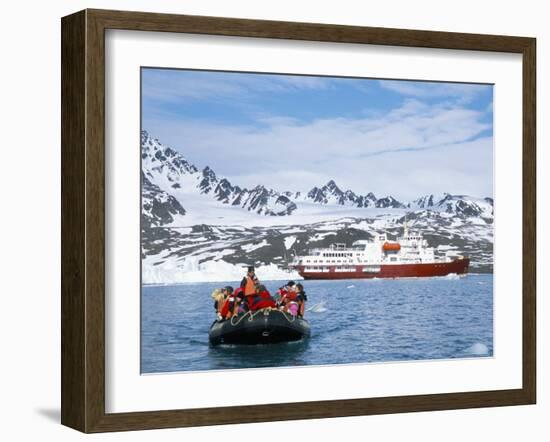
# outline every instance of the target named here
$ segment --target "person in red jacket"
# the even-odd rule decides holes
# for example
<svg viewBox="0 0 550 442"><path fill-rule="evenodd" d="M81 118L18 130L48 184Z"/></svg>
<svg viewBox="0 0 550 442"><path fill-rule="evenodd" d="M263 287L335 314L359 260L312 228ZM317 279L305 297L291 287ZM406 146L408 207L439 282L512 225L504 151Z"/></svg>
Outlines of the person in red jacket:
<svg viewBox="0 0 550 442"><path fill-rule="evenodd" d="M229 286L223 288L224 299L221 308L219 309L219 313L222 319L228 319L232 316L235 309L236 301L235 297L233 294L233 287Z"/></svg>
<svg viewBox="0 0 550 442"><path fill-rule="evenodd" d="M288 308L291 302L295 302L297 294L296 291L296 285L293 281L289 281L289 283L280 291L281 295L279 300L279 304L282 308L283 311L288 312Z"/></svg>
<svg viewBox="0 0 550 442"><path fill-rule="evenodd" d="M240 287L239 287L234 291L235 303L233 311L233 316L237 316L238 314L245 313L248 309L244 294L244 290Z"/></svg>
<svg viewBox="0 0 550 442"><path fill-rule="evenodd" d="M277 304L264 285L259 284L256 288L256 294L247 296L248 304L250 310L255 311L266 308L276 308Z"/></svg>
<svg viewBox="0 0 550 442"><path fill-rule="evenodd" d="M277 292L278 294L278 298L277 302L279 306L283 306L284 303L287 299L291 291L294 290L295 285L295 281L287 281L289 282L285 285L279 288Z"/></svg>

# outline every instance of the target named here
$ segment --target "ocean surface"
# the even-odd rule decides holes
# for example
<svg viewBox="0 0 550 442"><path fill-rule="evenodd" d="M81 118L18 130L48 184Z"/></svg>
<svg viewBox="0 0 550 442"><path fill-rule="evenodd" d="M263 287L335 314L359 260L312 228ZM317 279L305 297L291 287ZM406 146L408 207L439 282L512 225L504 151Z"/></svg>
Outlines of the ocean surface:
<svg viewBox="0 0 550 442"><path fill-rule="evenodd" d="M215 317L211 293L215 288L227 285L237 286L238 282L216 283L193 283L174 285L146 285L142 287L141 350L141 373L235 369L259 367L278 367L458 358L489 357L493 355L493 274L470 274L461 278L454 275L438 278L385 279L324 281L304 281L308 301L305 317L310 323L312 336L303 342L250 346L231 346L209 347L208 331ZM263 281L273 294L284 281Z"/></svg>

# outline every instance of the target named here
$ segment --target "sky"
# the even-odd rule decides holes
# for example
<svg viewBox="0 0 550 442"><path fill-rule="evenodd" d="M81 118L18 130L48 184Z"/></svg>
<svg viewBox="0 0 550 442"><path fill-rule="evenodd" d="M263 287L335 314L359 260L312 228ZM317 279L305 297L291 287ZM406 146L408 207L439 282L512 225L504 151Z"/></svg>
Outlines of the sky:
<svg viewBox="0 0 550 442"><path fill-rule="evenodd" d="M316 186L320 187L333 179L342 190L350 189L359 194L373 193L379 198L388 195L406 201L428 194L452 193L482 197L493 196L493 85L375 79L142 68L142 128L162 143L178 151L199 169L209 166L221 177L227 177L233 184L249 188L261 184L279 191L307 191Z"/></svg>

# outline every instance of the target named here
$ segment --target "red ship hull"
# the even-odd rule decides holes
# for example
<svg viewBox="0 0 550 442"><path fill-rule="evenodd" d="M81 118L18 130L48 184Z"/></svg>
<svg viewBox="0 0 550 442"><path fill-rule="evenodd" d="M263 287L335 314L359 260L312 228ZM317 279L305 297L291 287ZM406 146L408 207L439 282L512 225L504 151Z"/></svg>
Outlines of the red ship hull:
<svg viewBox="0 0 550 442"><path fill-rule="evenodd" d="M463 258L444 263L401 264L389 265L379 265L380 271L364 271L363 265L355 266L355 271L336 271L336 266L329 266L327 271L323 272L317 271L313 272L309 271L305 272L305 266L297 266L296 269L304 279L309 280L357 279L380 278L424 277L445 276L449 274L455 274L459 275L468 273L469 262L469 258Z"/></svg>

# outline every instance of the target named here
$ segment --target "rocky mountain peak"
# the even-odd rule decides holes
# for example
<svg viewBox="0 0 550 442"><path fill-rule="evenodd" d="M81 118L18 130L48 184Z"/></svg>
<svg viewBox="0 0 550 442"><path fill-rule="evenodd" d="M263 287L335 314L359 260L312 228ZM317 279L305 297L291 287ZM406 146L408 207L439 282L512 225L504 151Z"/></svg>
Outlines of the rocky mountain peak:
<svg viewBox="0 0 550 442"><path fill-rule="evenodd" d="M492 218L493 199L488 197L483 199L446 193L439 196L431 194L423 196L411 202L404 204L390 195L378 199L372 192L362 195L350 189L344 190L339 187L334 179L330 179L326 184L320 187L315 186L307 193L274 190L259 184L249 190L234 184L226 177L218 177L213 169L207 165L201 170L186 160L178 151L164 145L156 139L152 138L144 129L141 133L142 153L142 169L145 179L142 193L146 191L151 199L156 191L159 195L159 202L166 202L172 196L175 201L184 202L185 198L182 192L187 193L195 191L199 194L210 196L221 204L226 204L265 215L274 216L288 215L301 210L300 204L304 202L325 205L336 205L361 209L365 208L426 210L440 212L444 212L463 217L473 217ZM170 200L171 212L176 215L184 214L185 210ZM168 216L159 216L155 222L162 222ZM363 216L358 211L357 216Z"/></svg>
<svg viewBox="0 0 550 442"><path fill-rule="evenodd" d="M341 191L334 180L330 179L324 187L326 189L332 192L341 192Z"/></svg>

